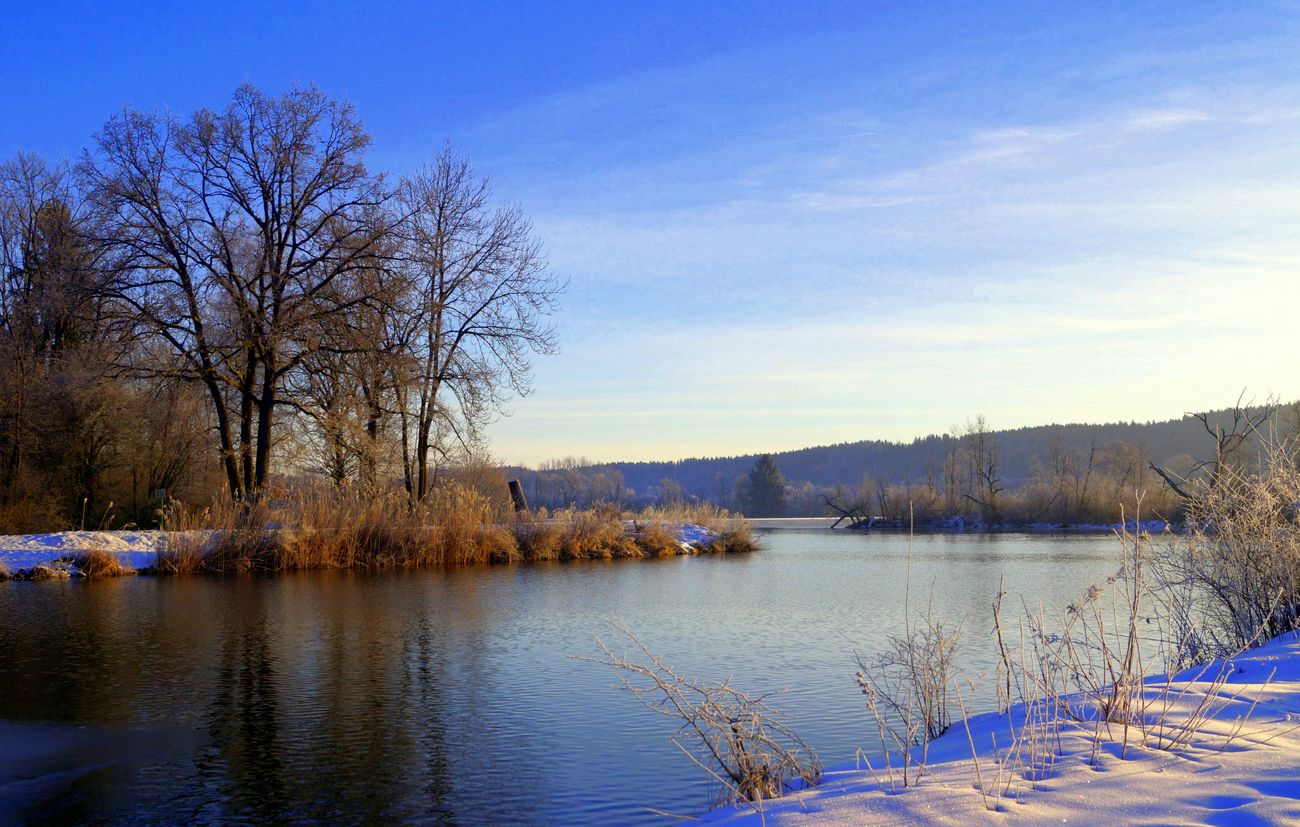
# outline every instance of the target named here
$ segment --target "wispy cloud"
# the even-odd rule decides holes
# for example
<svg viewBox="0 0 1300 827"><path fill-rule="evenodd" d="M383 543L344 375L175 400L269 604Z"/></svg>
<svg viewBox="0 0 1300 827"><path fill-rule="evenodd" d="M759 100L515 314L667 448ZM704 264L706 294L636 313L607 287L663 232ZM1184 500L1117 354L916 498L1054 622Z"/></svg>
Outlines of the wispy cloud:
<svg viewBox="0 0 1300 827"><path fill-rule="evenodd" d="M510 459L537 459L553 453L639 458L757 450L877 436L906 439L982 411L1002 426L1040 421L1159 417L1218 403L1246 387L1300 397L1300 386L1288 364L1290 319L1300 298L1300 159L1293 146L1300 129L1300 86L1264 69L1245 81L1237 70L1219 84L1207 70L1172 78L1185 55L1161 56L1163 85L1081 99L1074 105L974 115L899 104L846 106L844 96L808 101L773 95L747 129L683 138L681 123L665 127L665 141L644 154L603 158L590 169L566 169L561 192L533 212L556 267L573 278L564 355L539 365L538 393L495 429ZM685 94L668 105L673 117L709 117L682 75L672 73L599 90L560 113L604 111L634 90L650 103ZM705 76L719 83L745 62L731 57L711 65ZM641 146L659 133L619 137L619 145ZM1252 50L1226 50L1224 60L1250 62ZM538 193L557 180L547 175L531 183Z"/></svg>

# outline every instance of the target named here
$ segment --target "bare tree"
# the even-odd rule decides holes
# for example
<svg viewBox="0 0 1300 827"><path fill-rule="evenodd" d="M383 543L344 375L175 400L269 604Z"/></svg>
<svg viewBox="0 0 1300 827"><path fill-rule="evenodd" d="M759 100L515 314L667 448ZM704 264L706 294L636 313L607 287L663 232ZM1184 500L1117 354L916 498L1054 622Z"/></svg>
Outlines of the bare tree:
<svg viewBox="0 0 1300 827"><path fill-rule="evenodd" d="M944 513L948 515L956 515L961 498L960 490L960 458L961 430L958 425L953 425L949 434L945 434L943 438L944 453L943 468L943 485Z"/></svg>
<svg viewBox="0 0 1300 827"><path fill-rule="evenodd" d="M351 275L385 231L382 182L368 174L361 158L369 140L352 108L310 87L272 98L245 84L222 113L199 110L187 122L127 110L107 123L96 137L97 153L87 153L80 167L87 188L95 192L124 280L116 296L149 334L168 344L179 358L173 375L203 383L212 404L229 489L236 498L255 493L265 485L270 471L275 415L287 377L312 353L315 343L309 335L323 319L346 314L359 299L339 300L338 283Z"/></svg>
<svg viewBox="0 0 1300 827"><path fill-rule="evenodd" d="M400 386L410 374L410 357L405 344L410 339L410 282L399 269L389 267L392 237L378 243L363 265L336 289L351 294L331 296L331 301L352 307L346 315L335 314L319 320L311 337L314 345L289 378L290 403L305 417L316 468L338 483L352 477L371 490L380 484L381 467L386 468L394 443L391 424L399 407Z"/></svg>
<svg viewBox="0 0 1300 827"><path fill-rule="evenodd" d="M92 495L109 450L101 395L86 390L87 383L104 384L102 362L113 343L103 324L103 272L99 266L98 251L83 232L87 219L65 168L48 164L37 156L21 154L0 166L0 401L0 497L18 496L33 465L40 464L42 473L63 471L88 484ZM30 461L34 451L40 463Z"/></svg>
<svg viewBox="0 0 1300 827"><path fill-rule="evenodd" d="M557 346L548 319L563 285L548 271L531 227L517 206L491 207L489 184L448 148L400 186L400 203L405 218L403 264L416 286L412 314L414 334L409 343L414 360L400 409L409 492L420 499L430 490L430 456L437 448L439 430L463 445L471 444L485 420L504 403L503 392L530 393L530 353L553 353Z"/></svg>
<svg viewBox="0 0 1300 827"><path fill-rule="evenodd" d="M1261 429L1278 410L1277 402L1271 398L1258 408L1245 399L1244 390L1226 417L1211 422L1209 413L1190 414L1214 440L1214 459L1198 461L1186 475L1179 475L1150 462L1149 467L1180 497L1188 501L1197 499L1191 485L1196 482L1209 491L1215 490L1231 464L1239 460L1241 453L1250 438L1260 436Z"/></svg>
<svg viewBox="0 0 1300 827"><path fill-rule="evenodd" d="M1001 483L999 468L999 455L996 442L983 415L978 415L974 420L968 423L963 439L967 463L967 490L964 497L979 507L982 518L989 522L996 522L1000 516L999 495L1005 491Z"/></svg>

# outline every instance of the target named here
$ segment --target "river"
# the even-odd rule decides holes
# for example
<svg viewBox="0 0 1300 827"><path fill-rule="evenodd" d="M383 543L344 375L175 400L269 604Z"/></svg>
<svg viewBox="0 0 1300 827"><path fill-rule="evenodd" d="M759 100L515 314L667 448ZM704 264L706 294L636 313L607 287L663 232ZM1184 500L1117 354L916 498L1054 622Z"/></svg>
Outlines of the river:
<svg viewBox="0 0 1300 827"><path fill-rule="evenodd" d="M907 536L779 527L758 530L762 550L748 555L464 568L443 571L319 572L271 576L185 577L0 584L0 819L37 823L246 823L663 824L648 808L690 814L708 808L704 774L668 743L675 724L635 703L606 668L574 658L598 654L591 636L598 633L620 651L629 647L610 624L620 624L682 671L760 692L785 690L771 700L829 766L877 745L853 677L855 653L872 657L900 627L909 556ZM997 535L921 535L911 540L911 603L965 629L960 661L967 677L991 670L990 605L1005 574L1010 615L1024 602L1059 609L1118 569L1120 549L1114 537ZM974 707L988 709L991 689L981 689Z"/></svg>

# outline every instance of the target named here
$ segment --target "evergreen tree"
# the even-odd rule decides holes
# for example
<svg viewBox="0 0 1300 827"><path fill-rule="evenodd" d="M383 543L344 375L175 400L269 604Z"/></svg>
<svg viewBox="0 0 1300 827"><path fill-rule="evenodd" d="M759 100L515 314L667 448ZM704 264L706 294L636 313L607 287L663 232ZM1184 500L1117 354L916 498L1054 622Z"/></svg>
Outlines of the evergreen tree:
<svg viewBox="0 0 1300 827"><path fill-rule="evenodd" d="M747 515L753 517L769 517L780 516L784 513L785 499L785 481L782 473L771 455L765 454L759 458L748 474L748 502Z"/></svg>

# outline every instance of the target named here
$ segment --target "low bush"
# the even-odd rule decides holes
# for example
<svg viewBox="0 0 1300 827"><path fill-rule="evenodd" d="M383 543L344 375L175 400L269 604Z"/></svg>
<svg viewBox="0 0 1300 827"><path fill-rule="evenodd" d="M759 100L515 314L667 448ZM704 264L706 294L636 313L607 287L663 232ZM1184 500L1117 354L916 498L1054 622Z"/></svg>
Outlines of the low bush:
<svg viewBox="0 0 1300 827"><path fill-rule="evenodd" d="M1187 595L1182 605L1190 608L1179 616L1191 644L1208 656L1217 656L1273 638L1300 626L1300 473L1294 448L1272 447L1266 466L1254 471L1231 467L1222 468L1213 482L1199 490L1188 507L1188 531L1173 542L1159 560L1159 575L1170 588Z"/></svg>

